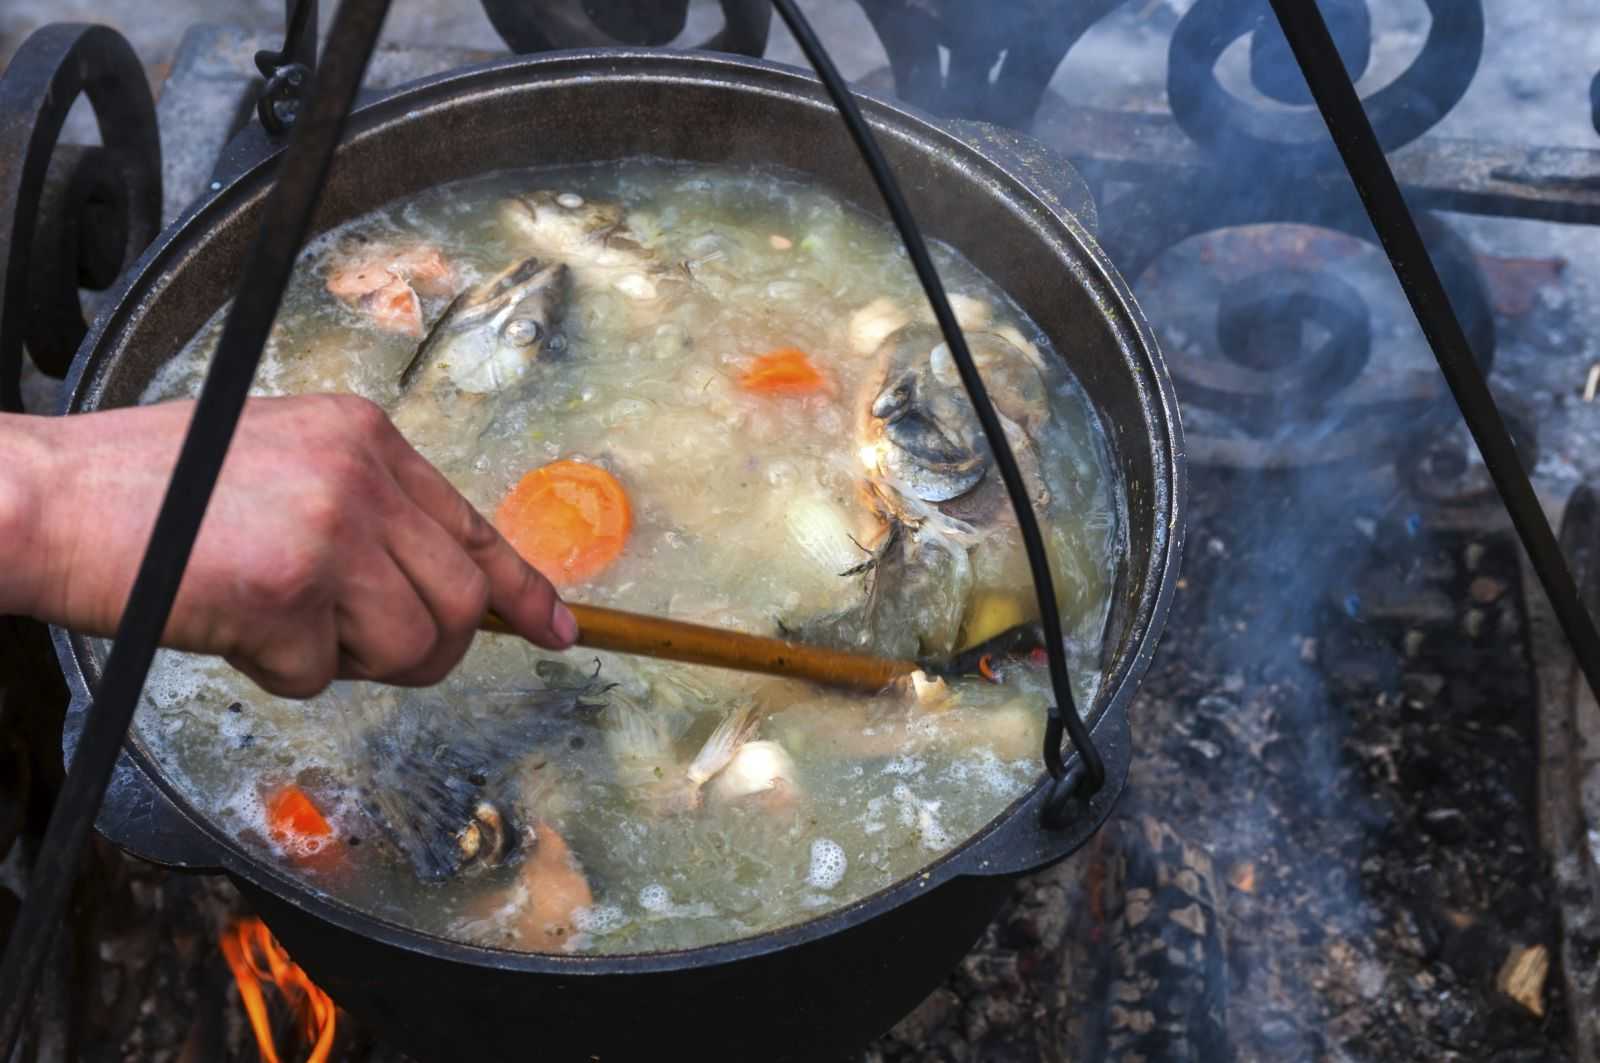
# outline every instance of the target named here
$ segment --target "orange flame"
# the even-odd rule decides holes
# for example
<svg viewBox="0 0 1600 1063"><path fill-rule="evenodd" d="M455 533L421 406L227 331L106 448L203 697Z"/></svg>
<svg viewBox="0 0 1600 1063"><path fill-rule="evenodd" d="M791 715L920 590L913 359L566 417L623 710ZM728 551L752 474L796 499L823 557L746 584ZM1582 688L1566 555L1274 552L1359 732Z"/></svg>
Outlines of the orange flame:
<svg viewBox="0 0 1600 1063"><path fill-rule="evenodd" d="M256 1037L263 1063L280 1063L274 1040L262 985L264 981L275 986L290 1008L306 1043L315 1045L305 1063L326 1063L332 1050L336 1026L336 1008L331 999L315 985L298 965L294 964L260 919L248 917L235 921L222 936L220 948L236 980L241 999Z"/></svg>

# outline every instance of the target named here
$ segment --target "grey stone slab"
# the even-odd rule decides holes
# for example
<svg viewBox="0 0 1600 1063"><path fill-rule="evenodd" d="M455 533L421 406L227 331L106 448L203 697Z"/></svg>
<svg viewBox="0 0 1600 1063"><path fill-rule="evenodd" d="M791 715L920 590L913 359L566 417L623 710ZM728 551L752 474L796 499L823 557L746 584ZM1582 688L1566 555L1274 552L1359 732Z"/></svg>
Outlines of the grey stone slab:
<svg viewBox="0 0 1600 1063"><path fill-rule="evenodd" d="M261 81L253 61L257 51L281 48L280 35L235 26L197 25L186 31L158 101L158 119L161 129L164 192L163 221L169 224L209 186L224 148L252 119ZM389 43L381 44L368 69L366 90L384 89L493 57L497 53L478 49Z"/></svg>
<svg viewBox="0 0 1600 1063"><path fill-rule="evenodd" d="M221 149L250 116L259 80L251 59L265 39L260 35L236 26L195 25L185 32L157 103L162 155L163 222L168 225L206 188Z"/></svg>

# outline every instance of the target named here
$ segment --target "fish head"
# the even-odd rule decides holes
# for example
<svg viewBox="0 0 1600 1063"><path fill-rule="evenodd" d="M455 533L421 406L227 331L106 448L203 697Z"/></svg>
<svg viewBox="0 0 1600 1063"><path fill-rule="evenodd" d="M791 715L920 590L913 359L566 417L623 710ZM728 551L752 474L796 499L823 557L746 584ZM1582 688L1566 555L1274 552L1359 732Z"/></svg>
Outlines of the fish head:
<svg viewBox="0 0 1600 1063"><path fill-rule="evenodd" d="M550 257L567 258L577 253L587 245L603 240L624 227L627 210L617 202L588 199L576 193L540 190L509 197L501 202L500 217L519 241Z"/></svg>
<svg viewBox="0 0 1600 1063"><path fill-rule="evenodd" d="M617 202L587 199L574 193L544 190L508 198L501 205L501 218L511 242L531 253L565 263L573 272L577 286L586 289L614 288L633 299L653 304L668 273L656 252L635 229L626 207Z"/></svg>
<svg viewBox="0 0 1600 1063"><path fill-rule="evenodd" d="M880 371L870 390L865 428L868 450L879 467L873 471L889 476L900 489L926 502L941 502L960 497L975 488L986 475L991 460L980 427L957 378L951 380L937 353L945 349L944 361L949 357L937 328L915 325L900 329L885 339L878 352Z"/></svg>
<svg viewBox="0 0 1600 1063"><path fill-rule="evenodd" d="M528 256L483 283L460 294L430 330L401 379L403 390L431 368L443 372L460 391L474 393L498 392L518 380L540 356L559 354L566 346L559 329L570 292L570 272L565 264Z"/></svg>
<svg viewBox="0 0 1600 1063"><path fill-rule="evenodd" d="M865 404L865 459L870 469L893 481L896 489L926 503L947 503L967 496L984 482L993 456L943 334L932 325L913 323L887 336L878 349L879 370ZM1048 416L1048 397L1042 376L1021 350L1002 336L989 332L968 332L964 337L998 413L1031 434Z"/></svg>
<svg viewBox="0 0 1600 1063"><path fill-rule="evenodd" d="M462 690L455 699L441 700L432 694L407 698L369 726L351 734L347 762L360 806L380 829L385 842L409 864L419 881L439 882L477 874L519 860L528 822L524 807L524 770L530 758L569 739L573 727L603 707L608 686L591 677L574 681L546 678L546 687L527 690Z"/></svg>

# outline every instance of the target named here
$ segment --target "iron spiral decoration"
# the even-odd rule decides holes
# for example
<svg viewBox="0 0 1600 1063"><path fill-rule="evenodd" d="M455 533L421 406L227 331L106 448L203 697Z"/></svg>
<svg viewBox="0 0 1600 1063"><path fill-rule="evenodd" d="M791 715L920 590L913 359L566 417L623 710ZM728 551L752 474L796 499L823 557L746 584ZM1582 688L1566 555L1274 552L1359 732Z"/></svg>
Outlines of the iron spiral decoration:
<svg viewBox="0 0 1600 1063"><path fill-rule="evenodd" d="M1314 109L1291 111L1260 106L1231 94L1216 75L1216 63L1233 41L1251 35L1251 80L1263 93L1283 103L1310 104L1310 95L1265 0L1197 0L1178 23L1170 43L1167 74L1168 99L1174 118L1190 137L1218 158L1270 158L1279 172L1338 169L1339 160L1322 119ZM1424 0L1433 18L1419 54L1399 76L1362 101L1385 152L1409 144L1439 122L1464 96L1478 69L1484 46L1484 16L1481 0ZM1370 58L1372 26L1365 0L1328 0L1326 16L1352 79L1360 79Z"/></svg>
<svg viewBox="0 0 1600 1063"><path fill-rule="evenodd" d="M1284 469L1408 452L1431 439L1454 414L1449 394L1429 360L1414 370L1387 369L1395 338L1378 334L1367 298L1328 260L1296 265L1264 261L1252 274L1229 279L1219 294L1214 333L1185 349L1165 351L1184 405L1225 415L1232 429L1224 434L1194 424L1189 436L1192 457L1201 464ZM1193 237L1242 226L1294 224L1344 235L1378 251L1370 224L1348 180L1277 23L1264 0L1199 0L1179 21L1170 43L1166 85L1174 119L1205 155L1206 165L1158 194L1128 193L1108 209L1104 241L1121 269L1138 279L1168 250ZM1426 0L1433 20L1420 52L1402 73L1363 101L1384 149L1394 151L1424 134L1460 101L1476 72L1483 48L1483 9L1478 1ZM1417 213L1417 219L1480 367L1491 369L1497 337L1488 288L1470 245L1436 213ZM1327 0L1324 13L1346 69L1358 80L1371 62L1373 26L1365 0ZM1224 50L1248 35L1251 82L1271 103L1248 101L1228 92L1215 71Z"/></svg>
<svg viewBox="0 0 1600 1063"><path fill-rule="evenodd" d="M659 46L673 42L687 29L689 0L545 0L536 4L520 0L481 0L484 11L500 37L514 52L523 53L557 49L634 45ZM694 47L759 57L766 49L772 14L768 0L720 0L724 23L721 29Z"/></svg>
<svg viewBox="0 0 1600 1063"><path fill-rule="evenodd" d="M107 27L55 23L36 32L23 43L0 79L0 250L0 409L19 412L24 407L20 384L24 346L42 372L61 377L87 330L78 290L106 288L159 232L162 201L160 151L154 104L142 65L125 38ZM68 112L80 96L89 98L103 144L91 147L60 142Z"/></svg>

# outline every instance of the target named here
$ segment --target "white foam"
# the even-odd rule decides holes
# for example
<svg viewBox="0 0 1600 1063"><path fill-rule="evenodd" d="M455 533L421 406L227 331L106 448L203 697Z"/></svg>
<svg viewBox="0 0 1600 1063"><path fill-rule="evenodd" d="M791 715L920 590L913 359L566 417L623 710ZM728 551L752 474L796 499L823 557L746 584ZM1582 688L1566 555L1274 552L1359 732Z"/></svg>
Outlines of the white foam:
<svg viewBox="0 0 1600 1063"><path fill-rule="evenodd" d="M1031 776L1031 761L1003 761L990 749L975 751L972 755L955 761L949 766L946 776L952 783L980 787L996 797L1010 796L1021 791Z"/></svg>
<svg viewBox="0 0 1600 1063"><path fill-rule="evenodd" d="M630 920L622 908L615 905L599 905L576 909L573 913L573 922L575 929L584 934L599 936L615 932L628 924Z"/></svg>
<svg viewBox="0 0 1600 1063"><path fill-rule="evenodd" d="M900 806L900 825L915 828L923 848L932 851L943 851L953 845L953 838L937 816L942 805L941 801L920 798L903 783L894 786L893 795Z"/></svg>
<svg viewBox="0 0 1600 1063"><path fill-rule="evenodd" d="M208 660L203 657L161 649L153 662L146 683L146 696L154 706L164 709L188 703L196 699L209 680Z"/></svg>
<svg viewBox="0 0 1600 1063"><path fill-rule="evenodd" d="M882 817L885 801L884 797L874 797L868 800L866 814L862 820L862 830L864 834L869 835L878 833L885 829L886 825L885 821Z"/></svg>
<svg viewBox="0 0 1600 1063"><path fill-rule="evenodd" d="M641 889L638 896L638 904L647 911L662 913L666 912L672 908L672 902L668 891L665 886L658 883L651 883Z"/></svg>
<svg viewBox="0 0 1600 1063"><path fill-rule="evenodd" d="M835 841L824 838L813 841L811 847L810 864L806 880L807 884L816 889L825 891L834 889L843 880L848 864L844 850Z"/></svg>
<svg viewBox="0 0 1600 1063"><path fill-rule="evenodd" d="M218 735L228 741L229 746L235 747L248 735L253 733L254 723L253 714L242 711L236 712L225 709L215 715Z"/></svg>
<svg viewBox="0 0 1600 1063"><path fill-rule="evenodd" d="M883 774L898 776L913 776L920 773L925 768L925 763L922 759L903 754L890 759L881 769Z"/></svg>

